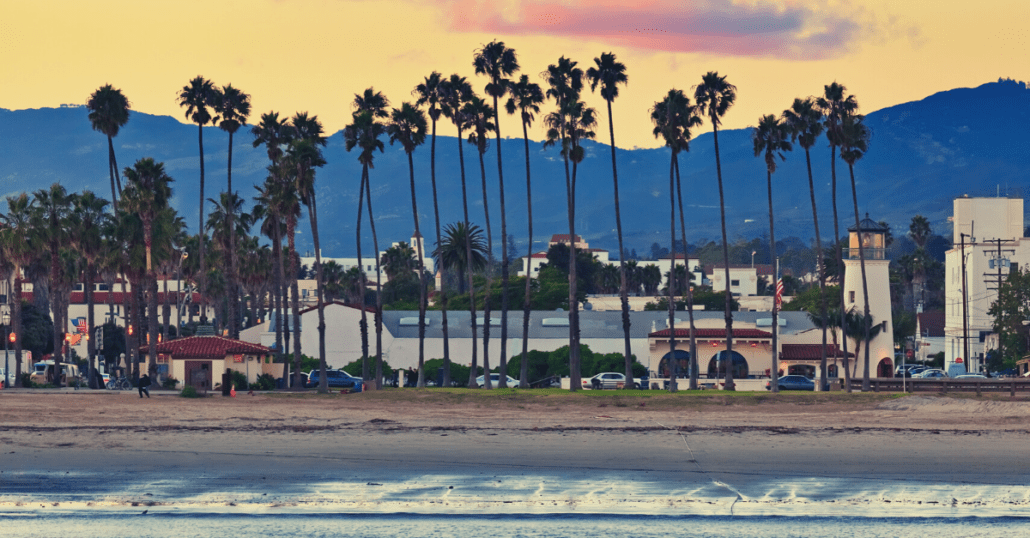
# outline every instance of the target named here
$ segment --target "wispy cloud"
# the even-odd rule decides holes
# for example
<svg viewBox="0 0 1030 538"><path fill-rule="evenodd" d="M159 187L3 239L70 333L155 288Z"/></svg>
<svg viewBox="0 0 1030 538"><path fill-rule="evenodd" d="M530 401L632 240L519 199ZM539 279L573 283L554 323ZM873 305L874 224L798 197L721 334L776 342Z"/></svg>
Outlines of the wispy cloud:
<svg viewBox="0 0 1030 538"><path fill-rule="evenodd" d="M454 31L489 32L510 35L548 35L597 40L646 50L713 53L740 56L775 57L797 59L824 59L842 55L862 40L883 33L874 15L859 7L852 6L844 0L783 1L713 0L433 0L442 7L448 26Z"/></svg>

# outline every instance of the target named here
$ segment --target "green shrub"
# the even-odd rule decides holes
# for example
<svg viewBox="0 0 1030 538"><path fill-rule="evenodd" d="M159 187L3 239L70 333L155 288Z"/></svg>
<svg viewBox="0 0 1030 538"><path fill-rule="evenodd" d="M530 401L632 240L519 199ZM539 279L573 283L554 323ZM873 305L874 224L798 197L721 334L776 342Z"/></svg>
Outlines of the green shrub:
<svg viewBox="0 0 1030 538"><path fill-rule="evenodd" d="M180 396L186 398L198 398L199 396L196 390L193 386L185 386L180 393Z"/></svg>
<svg viewBox="0 0 1030 538"><path fill-rule="evenodd" d="M276 379L270 374L265 373L259 376L255 384L252 385L252 388L259 390L273 390L277 387Z"/></svg>
<svg viewBox="0 0 1030 538"><path fill-rule="evenodd" d="M231 384L238 390L242 390L248 387L247 379L245 374L241 372L233 370L232 373L232 379Z"/></svg>
<svg viewBox="0 0 1030 538"><path fill-rule="evenodd" d="M163 388L173 390L178 386L178 380L173 377L169 377L164 380L162 384Z"/></svg>

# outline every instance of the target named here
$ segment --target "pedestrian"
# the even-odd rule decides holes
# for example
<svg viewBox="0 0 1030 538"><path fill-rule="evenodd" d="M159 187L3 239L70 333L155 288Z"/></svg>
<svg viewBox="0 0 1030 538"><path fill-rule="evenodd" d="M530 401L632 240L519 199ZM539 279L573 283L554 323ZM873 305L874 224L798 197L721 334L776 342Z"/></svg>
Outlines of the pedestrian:
<svg viewBox="0 0 1030 538"><path fill-rule="evenodd" d="M139 397L143 399L144 392L148 398L150 398L149 390L148 389L151 384L151 381L148 374L144 374L143 376L139 378L138 387Z"/></svg>

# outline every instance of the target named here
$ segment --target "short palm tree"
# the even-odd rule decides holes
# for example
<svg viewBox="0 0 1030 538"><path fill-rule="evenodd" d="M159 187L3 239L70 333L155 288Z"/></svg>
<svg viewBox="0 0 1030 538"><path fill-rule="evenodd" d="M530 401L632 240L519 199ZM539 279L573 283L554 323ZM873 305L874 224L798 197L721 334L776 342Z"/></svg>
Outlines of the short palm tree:
<svg viewBox="0 0 1030 538"><path fill-rule="evenodd" d="M511 84L509 88L510 97L506 104L506 109L509 114L520 113L524 137L524 145L526 169L528 241L530 248L528 255L532 256L533 230L530 161L530 153L528 139L528 128L532 123L540 110L539 106L544 100L543 92L538 84L530 82L527 75L522 75L517 82ZM527 266L527 275L525 281L524 302L523 306L522 357L528 357L528 341L531 301L531 283L532 279ZM528 360L523 360L520 364L520 388L529 388L528 374Z"/></svg>
<svg viewBox="0 0 1030 538"><path fill-rule="evenodd" d="M415 87L412 93L417 97L416 105L420 107L426 106L432 125L431 137L430 172L434 208L436 240L438 245L441 235L441 227L435 171L436 125L442 111L440 104L443 97L444 82L440 73L434 71ZM442 286L438 291L442 322L444 372L443 381L443 386L451 386L450 371L449 336L447 319L448 303L447 289Z"/></svg>
<svg viewBox="0 0 1030 538"><path fill-rule="evenodd" d="M483 236L483 231L476 224L467 229L462 221L445 226L444 235L438 247L433 254L439 261L443 270L451 270L460 275L469 271L481 271L487 267L487 246ZM468 257L467 244L472 244L472 256Z"/></svg>
<svg viewBox="0 0 1030 538"><path fill-rule="evenodd" d="M106 227L110 216L105 209L109 202L97 196L91 190L85 190L75 197L73 210L70 216L70 227L73 246L84 261L83 269L85 297L87 308L87 334L92 336L95 324L93 283L97 275L97 263L103 252L103 242L102 231ZM87 349L89 363L88 380L90 388L99 388L96 383L95 373L96 341L92 338L88 338Z"/></svg>
<svg viewBox="0 0 1030 538"><path fill-rule="evenodd" d="M128 121L130 113L131 105L120 89L116 89L110 83L102 86L92 94L87 102L86 107L89 112L89 119L93 129L106 135L108 140L109 173L111 183L113 208L117 211L117 198L121 192L121 184L117 168L117 163L113 146L113 137L117 136L120 130Z"/></svg>
<svg viewBox="0 0 1030 538"><path fill-rule="evenodd" d="M198 75L180 90L178 98L179 105L186 108L185 117L198 125L198 137L200 164L199 201L199 213L198 232L202 237L204 233L205 175L203 141L203 127L212 121L217 123L218 118L212 115L209 109L214 107L220 100L219 91L213 82ZM200 282L200 291L202 298L206 299L206 267L204 241L201 241L199 246ZM201 310L201 323L207 323L206 309L202 303Z"/></svg>
<svg viewBox="0 0 1030 538"><path fill-rule="evenodd" d="M419 300L419 335L418 388L425 388L424 355L426 295L425 267L423 256L423 246L424 240L421 232L417 206L413 160L412 155L416 147L425 143L427 124L425 113L410 103L404 101L400 109L394 109L391 113L391 121L387 126L386 130L392 144L398 141L404 149L408 159L412 209L416 240L421 243L416 246L418 262L419 286L420 295Z"/></svg>
<svg viewBox="0 0 1030 538"><path fill-rule="evenodd" d="M789 126L774 115L765 115L760 118L757 127L752 130L752 138L755 156L764 156L767 174L767 186L769 209L770 231L770 258L775 264L776 254L771 178L776 169L776 156L785 161L783 153L792 149ZM779 372L777 350L778 328L778 308L774 301L772 312L772 372ZM779 392L777 376L772 376L770 387L772 392ZM774 274L774 281L778 275Z"/></svg>
<svg viewBox="0 0 1030 538"><path fill-rule="evenodd" d="M229 84L223 87L218 94L218 100L215 104L214 108L220 119L218 126L229 134L227 177L227 192L233 195L232 182L232 154L234 134L241 126L245 125L251 109L250 96ZM238 308L239 271L238 266L238 256L235 246L236 240L234 227L231 221L235 216L230 213L228 226L230 233L229 242L229 287L231 291L231 297L229 301L230 337L239 339L239 327L236 321L239 317Z"/></svg>
<svg viewBox="0 0 1030 538"><path fill-rule="evenodd" d="M477 74L490 76L485 92L493 98L494 123L497 146L497 159L499 186L499 197L501 217L501 239L508 238L507 230L504 181L503 176L501 135L499 123L499 100L508 92L511 82L508 78L520 69L514 49L509 48L502 42L495 40L476 51L473 64ZM502 306L500 357L500 372L507 372L507 323L508 315L509 257L507 248L502 248L501 274L502 278ZM507 378L502 375L499 379L499 387L507 388ZM489 376L486 376L487 387L491 386ZM486 341L484 336L484 347Z"/></svg>
<svg viewBox="0 0 1030 538"><path fill-rule="evenodd" d="M826 318L828 314L825 293L825 284L826 276L825 265L822 261L823 250L821 240L810 154L810 150L823 130L822 114L818 108L814 99L808 98L803 100L796 98L790 108L784 111L782 118L791 131L791 139L796 142L805 150L806 164L807 168L815 234L816 250L819 254L818 274L820 295L820 314L822 318L819 325L822 335L820 377L819 388L826 387L827 379L827 356L826 351L828 322Z"/></svg>
<svg viewBox="0 0 1030 538"><path fill-rule="evenodd" d="M17 196L6 197L8 213L0 213L0 218L4 225L0 230L0 247L6 259L12 264L14 276L12 319L13 323L12 328L14 332L15 371L14 386L21 387L22 370L23 330L21 321L22 309L22 288L27 267L32 261L40 247L30 233L32 228L31 216L35 210L33 200L27 194L23 193Z"/></svg>
<svg viewBox="0 0 1030 538"><path fill-rule="evenodd" d="M716 72L708 72L702 78L702 83L695 87L695 100L698 106L712 123L718 185L720 200L720 210L723 246L723 252L726 288L725 313L727 347L727 356L732 356L733 337L732 330L732 299L729 290L729 263L728 240L725 221L725 205L718 140L718 127L721 122L721 118L734 103L736 98L736 87L728 82L725 76L721 76ZM732 367L725 369L725 390L734 390Z"/></svg>
<svg viewBox="0 0 1030 538"><path fill-rule="evenodd" d="M870 132L864 121L864 115L854 114L843 118L840 141L841 147L841 158L848 164L854 208L856 230L860 230L860 219L858 209L856 184L854 173L854 165L868 150L868 145L870 138ZM865 260L865 254L862 241L858 241L858 248L862 281L864 304L863 322L865 322L864 333L865 341L869 342L874 335L870 326L872 318L870 311L868 287L866 275ZM870 365L869 348L867 344L864 357L863 389L864 393L870 389ZM858 360L856 348L856 362Z"/></svg>

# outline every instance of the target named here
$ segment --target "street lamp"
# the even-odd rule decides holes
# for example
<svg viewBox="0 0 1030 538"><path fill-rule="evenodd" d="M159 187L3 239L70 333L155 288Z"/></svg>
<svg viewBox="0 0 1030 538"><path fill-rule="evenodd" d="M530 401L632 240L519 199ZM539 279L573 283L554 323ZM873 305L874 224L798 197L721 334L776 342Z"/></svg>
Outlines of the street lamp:
<svg viewBox="0 0 1030 538"><path fill-rule="evenodd" d="M11 318L7 310L4 310L2 316L2 323L5 329L4 342L5 348L4 388L9 388L10 386L9 380L10 374L8 355L8 340L7 333L10 333L9 323Z"/></svg>

